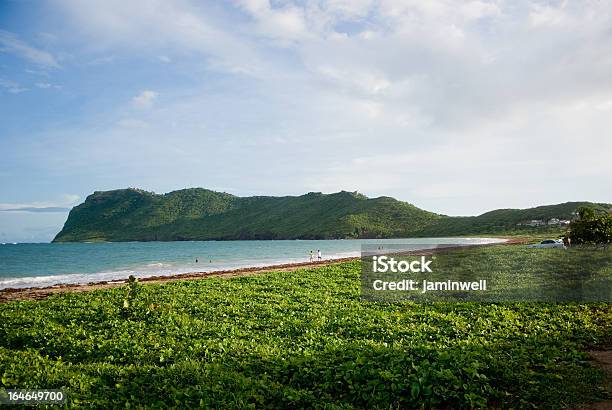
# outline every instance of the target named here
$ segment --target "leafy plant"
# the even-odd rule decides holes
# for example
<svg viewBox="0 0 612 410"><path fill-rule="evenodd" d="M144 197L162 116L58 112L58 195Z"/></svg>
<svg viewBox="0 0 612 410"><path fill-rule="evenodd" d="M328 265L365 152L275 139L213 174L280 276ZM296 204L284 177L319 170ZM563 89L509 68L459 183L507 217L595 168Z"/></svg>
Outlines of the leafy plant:
<svg viewBox="0 0 612 410"><path fill-rule="evenodd" d="M598 213L593 209L589 207L583 207L578 210L579 215L579 219L573 221L570 225L570 237L573 243L586 244L606 244L612 241L612 212L604 212Z"/></svg>
<svg viewBox="0 0 612 410"><path fill-rule="evenodd" d="M156 311L159 307L157 304L151 303L149 298L144 291L137 278L132 275L130 275L128 279L127 288L125 295L122 302L121 311L124 318L138 319L142 319L147 317Z"/></svg>
<svg viewBox="0 0 612 410"><path fill-rule="evenodd" d="M127 311L134 307L136 296L138 292L138 279L131 274L128 279L127 291L124 299L123 300L123 309Z"/></svg>

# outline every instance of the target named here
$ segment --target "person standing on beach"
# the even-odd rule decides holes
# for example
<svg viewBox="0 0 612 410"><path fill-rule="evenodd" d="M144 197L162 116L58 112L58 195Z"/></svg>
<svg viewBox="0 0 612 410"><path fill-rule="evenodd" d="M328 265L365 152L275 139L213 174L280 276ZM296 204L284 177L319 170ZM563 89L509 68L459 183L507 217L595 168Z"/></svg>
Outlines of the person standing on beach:
<svg viewBox="0 0 612 410"><path fill-rule="evenodd" d="M317 258L320 262L322 258L322 256L321 251L319 250L317 250Z"/></svg>
<svg viewBox="0 0 612 410"><path fill-rule="evenodd" d="M310 262L313 262L314 258L314 255L313 250L310 250Z"/></svg>

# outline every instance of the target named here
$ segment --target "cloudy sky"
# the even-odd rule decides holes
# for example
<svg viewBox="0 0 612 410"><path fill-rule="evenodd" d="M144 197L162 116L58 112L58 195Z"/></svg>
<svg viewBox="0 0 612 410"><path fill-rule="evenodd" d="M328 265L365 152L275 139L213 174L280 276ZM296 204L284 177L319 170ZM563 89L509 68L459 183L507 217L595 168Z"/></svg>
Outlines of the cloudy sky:
<svg viewBox="0 0 612 410"><path fill-rule="evenodd" d="M494 208L522 207L575 200L612 202L612 8L607 1L296 0L158 1L93 0L9 1L0 2L0 241L48 241L61 227L69 209L93 191L135 186L160 193L195 185L239 195L297 195L312 191L357 190L369 196L389 195L429 210L452 215L475 215Z"/></svg>

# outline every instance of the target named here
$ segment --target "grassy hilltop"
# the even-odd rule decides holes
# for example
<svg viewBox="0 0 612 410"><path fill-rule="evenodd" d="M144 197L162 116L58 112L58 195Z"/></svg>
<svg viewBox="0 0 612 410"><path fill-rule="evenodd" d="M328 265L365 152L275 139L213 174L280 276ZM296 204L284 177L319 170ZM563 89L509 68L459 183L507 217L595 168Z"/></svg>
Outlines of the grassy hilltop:
<svg viewBox="0 0 612 410"><path fill-rule="evenodd" d="M521 232L528 233L533 233L549 231L558 231L558 227L540 227L536 229L516 225L531 220L539 220L546 221L552 218L570 220L575 217L574 212L579 208L584 206L593 208L598 212L612 212L612 204L584 202L567 202L562 204L547 205L524 209L501 209L490 211L478 216L458 217L447 217L434 221L423 229L421 233L433 236L446 235L480 234Z"/></svg>
<svg viewBox="0 0 612 410"><path fill-rule="evenodd" d="M53 241L59 242L82 241L148 241L258 239L327 239L350 238L391 238L396 237L507 233L517 231L517 223L532 219L569 218L579 206L590 205L603 210L612 210L611 204L592 204L585 202L572 202L523 210L497 210L474 217L449 217L422 210L413 205L388 197L369 198L363 195L344 191L332 194L310 193L300 196L273 197L269 196L241 197L200 188L191 188L160 195L137 189L125 189L93 193L81 204L72 209L63 229Z"/></svg>
<svg viewBox="0 0 612 410"><path fill-rule="evenodd" d="M410 204L386 197L371 199L357 193L343 192L332 194L311 193L297 197L272 197L266 196L240 197L199 188L176 191L161 195L134 189L97 192L89 196L85 202L72 210L63 230L56 236L55 241L105 240L110 241L143 240L278 239L312 239L378 237L398 237L412 234L441 216L420 209Z"/></svg>

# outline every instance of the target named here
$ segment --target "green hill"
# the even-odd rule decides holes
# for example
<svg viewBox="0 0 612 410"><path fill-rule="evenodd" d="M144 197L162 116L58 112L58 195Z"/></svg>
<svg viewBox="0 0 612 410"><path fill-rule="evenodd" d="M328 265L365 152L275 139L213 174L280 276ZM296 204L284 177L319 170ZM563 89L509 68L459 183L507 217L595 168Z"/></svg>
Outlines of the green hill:
<svg viewBox="0 0 612 410"><path fill-rule="evenodd" d="M559 231L559 226L531 227L524 224L534 220L546 222L553 218L565 220L570 220L574 218L577 209L584 206L593 208L599 212L612 212L612 204L605 204L586 202L567 202L561 204L541 206L525 209L500 209L491 211L478 216L440 218L422 229L420 233L427 236L456 235L501 233L540 232L550 230Z"/></svg>
<svg viewBox="0 0 612 410"><path fill-rule="evenodd" d="M369 238L410 236L441 216L420 209L412 205L387 197L370 199L360 194L342 191L334 194L311 193L297 197L270 197L266 196L240 197L199 188L176 191L161 195L135 189L126 189L94 193L87 198L85 202L72 209L63 229L53 240L57 242L80 241L140 241L165 240L294 239Z"/></svg>
<svg viewBox="0 0 612 410"><path fill-rule="evenodd" d="M589 203L571 203L521 210L497 210L475 217L449 217L422 210L410 204L389 197L369 198L363 195L344 191L332 194L310 193L300 196L271 197L267 196L241 197L194 187L161 195L137 189L125 189L93 193L81 204L72 209L62 230L53 242L90 241L151 241L256 239L325 239L348 238L380 238L453 235L506 232L518 229L516 224L529 219L570 218L575 208ZM612 209L609 204L590 204L601 209Z"/></svg>

